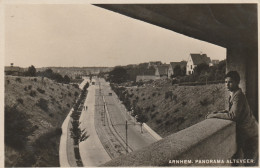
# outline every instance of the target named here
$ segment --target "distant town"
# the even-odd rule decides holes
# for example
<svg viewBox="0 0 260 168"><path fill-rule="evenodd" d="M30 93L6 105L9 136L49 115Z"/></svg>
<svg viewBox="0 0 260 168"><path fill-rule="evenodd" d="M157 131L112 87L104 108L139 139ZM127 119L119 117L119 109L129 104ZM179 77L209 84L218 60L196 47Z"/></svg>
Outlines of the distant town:
<svg viewBox="0 0 260 168"><path fill-rule="evenodd" d="M167 79L165 78L171 79L176 76L180 76L190 75L194 74L196 67L201 64L206 65L210 67L218 65L220 61L218 60L213 60L204 53L191 53L187 60L183 60L179 62L170 62L169 64L163 63L160 61L153 61L137 64L131 64L124 66L119 66L127 69L131 68L138 69L134 75L130 75L130 78L136 81L136 82L141 81L145 81L161 79ZM110 72L114 67L43 67L41 68L36 68L37 72L45 71L47 69L52 69L53 72L61 74L63 76L67 75L69 78L73 79L82 78L82 76L96 75ZM5 74L8 75L17 75L17 76L21 75L28 70L26 68L22 68L11 63L11 66L5 66Z"/></svg>

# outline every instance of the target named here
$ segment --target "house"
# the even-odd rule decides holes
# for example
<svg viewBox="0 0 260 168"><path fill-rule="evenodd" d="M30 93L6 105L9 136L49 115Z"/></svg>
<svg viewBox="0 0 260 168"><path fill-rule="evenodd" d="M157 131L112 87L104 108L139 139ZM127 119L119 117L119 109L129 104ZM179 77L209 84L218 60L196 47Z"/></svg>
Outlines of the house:
<svg viewBox="0 0 260 168"><path fill-rule="evenodd" d="M156 68L157 66L162 65L162 62L160 61L156 61L152 62L149 62L148 64L148 68L152 67Z"/></svg>
<svg viewBox="0 0 260 168"><path fill-rule="evenodd" d="M144 81L155 80L156 78L155 73L155 69L146 69L146 70L140 73L138 73L140 74L136 76L136 82L140 81Z"/></svg>
<svg viewBox="0 0 260 168"><path fill-rule="evenodd" d="M18 76L23 74L24 73L24 69L17 66L13 66L13 64L10 65L12 66L5 66L4 72L5 70L5 75L9 75Z"/></svg>
<svg viewBox="0 0 260 168"><path fill-rule="evenodd" d="M168 78L171 78L172 75L174 75L174 70L175 66L180 65L181 69L185 67L186 69L187 62L186 61L183 61L179 62L170 62L170 64L168 70Z"/></svg>
<svg viewBox="0 0 260 168"><path fill-rule="evenodd" d="M202 63L209 64L211 63L211 59L209 57L208 58L206 54L190 54L187 62L186 71L186 75L189 75L194 73L194 69L197 65Z"/></svg>
<svg viewBox="0 0 260 168"><path fill-rule="evenodd" d="M167 78L168 76L168 74L169 64L163 64L158 66L157 65L155 73L156 79L158 79Z"/></svg>

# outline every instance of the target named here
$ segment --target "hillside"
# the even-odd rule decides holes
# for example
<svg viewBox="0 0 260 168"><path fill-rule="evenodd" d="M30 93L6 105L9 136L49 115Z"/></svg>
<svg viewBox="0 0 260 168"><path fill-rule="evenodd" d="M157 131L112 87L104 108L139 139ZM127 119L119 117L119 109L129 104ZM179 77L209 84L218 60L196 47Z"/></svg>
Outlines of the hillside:
<svg viewBox="0 0 260 168"><path fill-rule="evenodd" d="M205 119L205 115L210 111L220 110L224 109L225 103L225 89L224 84L216 84L197 86L180 86L176 85L172 86L169 81L165 80L158 80L151 83L146 83L144 87L127 87L124 92L124 94L127 94L132 105L135 100L136 106L140 108L142 112L148 117L148 122L146 123L160 135L164 137L171 134L195 124ZM171 91L172 95L167 92Z"/></svg>
<svg viewBox="0 0 260 168"><path fill-rule="evenodd" d="M38 166L42 167L53 166L59 166L59 144L61 132L61 125L81 90L75 85L57 83L46 78L42 82L42 79L37 77L24 77L6 76L5 79L5 166L19 166L26 167L24 166L34 167Z"/></svg>

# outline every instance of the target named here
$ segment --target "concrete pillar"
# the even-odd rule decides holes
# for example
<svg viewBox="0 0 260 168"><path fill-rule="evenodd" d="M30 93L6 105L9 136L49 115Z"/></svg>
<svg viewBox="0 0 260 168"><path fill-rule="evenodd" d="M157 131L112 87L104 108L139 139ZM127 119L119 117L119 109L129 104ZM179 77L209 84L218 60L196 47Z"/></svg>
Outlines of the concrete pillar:
<svg viewBox="0 0 260 168"><path fill-rule="evenodd" d="M257 45L255 46L251 46L233 45L229 47L227 47L227 72L233 70L237 71L240 75L241 80L240 81L240 87L245 94L246 96L251 109L257 120L258 118L258 60ZM227 106L229 104L226 104L226 108ZM245 44L247 43L242 43Z"/></svg>

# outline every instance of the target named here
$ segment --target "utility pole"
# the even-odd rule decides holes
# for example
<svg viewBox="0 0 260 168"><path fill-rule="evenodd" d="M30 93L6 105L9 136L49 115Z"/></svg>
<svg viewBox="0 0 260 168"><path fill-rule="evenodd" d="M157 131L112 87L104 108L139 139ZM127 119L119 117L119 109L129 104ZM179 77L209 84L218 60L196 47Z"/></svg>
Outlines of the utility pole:
<svg viewBox="0 0 260 168"><path fill-rule="evenodd" d="M128 154L128 140L127 131L128 127L127 120L126 121L126 126L125 124L126 132L126 151Z"/></svg>
<svg viewBox="0 0 260 168"><path fill-rule="evenodd" d="M104 116L103 121L104 122L103 124L105 127L105 120L106 116L104 115L106 115L105 106L105 101L104 103L104 113L103 118Z"/></svg>

